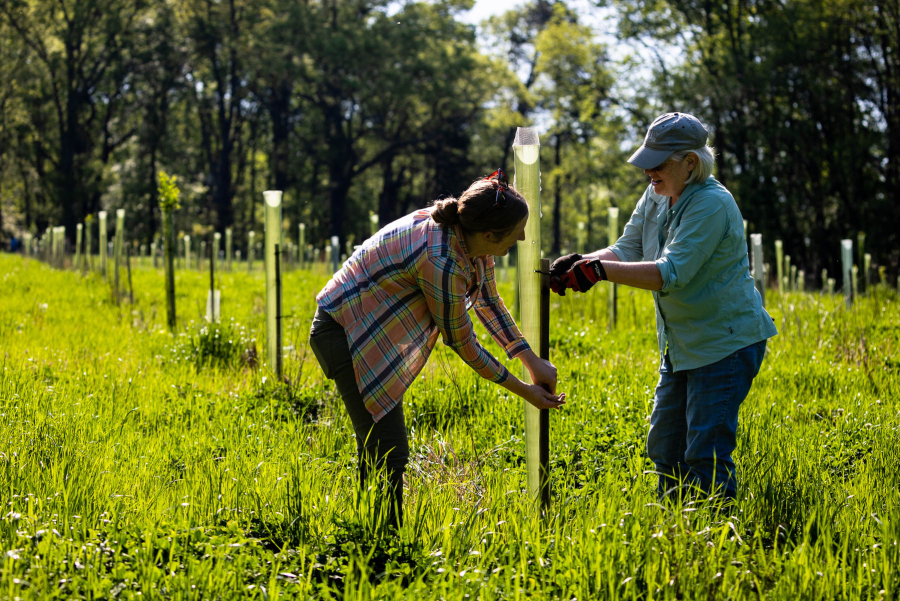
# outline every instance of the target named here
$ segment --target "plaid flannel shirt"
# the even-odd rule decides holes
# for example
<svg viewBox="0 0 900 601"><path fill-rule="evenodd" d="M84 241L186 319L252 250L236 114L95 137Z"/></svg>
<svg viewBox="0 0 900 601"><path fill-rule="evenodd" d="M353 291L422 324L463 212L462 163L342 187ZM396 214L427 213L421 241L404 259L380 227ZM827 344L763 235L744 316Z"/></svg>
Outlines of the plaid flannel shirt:
<svg viewBox="0 0 900 601"><path fill-rule="evenodd" d="M500 384L510 376L508 370L479 343L466 308L466 301L477 295L473 306L478 317L510 359L530 348L496 290L493 257L478 258L474 267L467 258L463 238L457 229L439 225L430 218L431 210L423 208L386 226L354 252L318 295L316 302L344 328L353 360L355 376L366 406L376 422L398 404L425 364L440 334L445 342L480 376Z"/></svg>

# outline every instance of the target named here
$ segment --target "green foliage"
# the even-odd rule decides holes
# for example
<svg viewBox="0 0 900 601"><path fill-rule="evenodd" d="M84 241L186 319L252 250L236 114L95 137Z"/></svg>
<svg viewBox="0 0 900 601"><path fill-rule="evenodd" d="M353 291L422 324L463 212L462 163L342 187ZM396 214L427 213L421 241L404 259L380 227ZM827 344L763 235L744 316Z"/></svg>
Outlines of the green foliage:
<svg viewBox="0 0 900 601"><path fill-rule="evenodd" d="M318 292L329 274L291 270L285 273L285 369L291 383L277 383L245 365L222 341L258 338L263 330L262 272L221 273L223 312L235 321L202 329L180 323L176 355L165 327L163 274L145 266L134 266L135 305L117 307L101 278L53 270L38 262L0 254L5 301L0 305L0 489L5 491L0 533L5 555L0 571L3 595L25 599L144 597L429 599L582 598L887 599L900 585L899 369L900 297L880 284L848 310L840 297L769 292L769 307L779 331L742 411L736 458L741 477L737 506L725 514L702 502L663 507L656 504L654 476L644 448L658 367L652 300L646 292L620 290L618 329L607 333L605 288L552 300L551 354L570 402L550 416L553 500L548 520L539 518L525 491L522 401L476 375L441 344L403 401L412 452L406 478L406 521L399 533L388 530L374 488L357 494L354 432L332 382L325 380L306 342ZM199 316L209 288L206 276L191 270L176 272L181 313ZM503 356L478 323L476 333L491 352ZM501 295L512 298L509 283L500 283Z"/></svg>
<svg viewBox="0 0 900 601"><path fill-rule="evenodd" d="M249 363L249 357L255 356L256 341L243 325L232 322L225 322L220 324L205 325L189 328L188 332L180 334L178 340L171 350L171 361L190 361L198 370L208 367L235 368Z"/></svg>
<svg viewBox="0 0 900 601"><path fill-rule="evenodd" d="M158 183L159 205L161 210L165 213L170 213L180 208L179 199L180 191L176 184L177 176L173 176L169 177L164 171L159 171L158 176Z"/></svg>

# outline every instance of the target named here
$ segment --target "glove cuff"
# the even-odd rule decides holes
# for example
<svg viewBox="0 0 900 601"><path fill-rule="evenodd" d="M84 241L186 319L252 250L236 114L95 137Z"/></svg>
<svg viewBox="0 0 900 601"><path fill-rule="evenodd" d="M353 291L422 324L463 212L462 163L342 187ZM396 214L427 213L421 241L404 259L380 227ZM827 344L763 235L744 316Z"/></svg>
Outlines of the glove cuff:
<svg viewBox="0 0 900 601"><path fill-rule="evenodd" d="M608 281L608 277L604 267L600 260L595 260L588 263L588 266L592 269L593 273L596 278L596 281Z"/></svg>

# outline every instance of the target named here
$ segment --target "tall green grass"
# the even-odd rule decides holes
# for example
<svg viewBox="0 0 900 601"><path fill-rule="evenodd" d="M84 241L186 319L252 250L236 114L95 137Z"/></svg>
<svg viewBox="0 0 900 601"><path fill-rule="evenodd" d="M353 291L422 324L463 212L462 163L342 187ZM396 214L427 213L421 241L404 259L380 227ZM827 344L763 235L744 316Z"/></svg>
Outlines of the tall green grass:
<svg viewBox="0 0 900 601"><path fill-rule="evenodd" d="M194 271L177 271L179 335L166 334L163 271L134 269L135 304L116 306L109 287L98 277L57 271L37 262L0 254L0 496L5 506L0 513L0 598L357 599L691 598L894 599L900 583L897 540L900 536L900 304L895 294L879 287L848 311L840 297L769 292L769 307L779 330L743 410L736 458L741 475L738 504L726 513L700 502L671 507L656 504L655 481L644 447L658 365L650 294L620 288L618 329L608 335L604 292L553 299L551 349L570 402L551 417L552 505L549 518L542 521L525 490L522 403L500 388L480 379L441 345L404 401L411 444L405 524L399 533L384 529L372 491L356 494L353 432L331 382L324 379L306 343L316 293L328 278L324 273L288 272L284 282L286 384L275 384L264 366L264 273L221 272L222 324L204 324L207 277ZM478 326L487 347L501 353Z"/></svg>

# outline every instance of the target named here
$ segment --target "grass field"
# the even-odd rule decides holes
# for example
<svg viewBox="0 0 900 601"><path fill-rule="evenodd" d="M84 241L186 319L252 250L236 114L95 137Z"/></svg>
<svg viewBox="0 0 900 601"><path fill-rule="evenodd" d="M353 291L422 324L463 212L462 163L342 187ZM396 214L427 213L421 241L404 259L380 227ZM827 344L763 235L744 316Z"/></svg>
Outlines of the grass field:
<svg viewBox="0 0 900 601"><path fill-rule="evenodd" d="M779 330L742 412L736 460L742 476L737 507L725 515L701 503L672 508L655 504L655 478L643 447L657 374L652 298L620 287L620 324L607 334L605 289L552 301L551 354L570 402L550 417L553 503L549 517L542 521L525 492L522 401L477 376L441 344L404 401L413 452L407 476L406 521L398 536L373 517L371 496L355 493L355 450L350 423L305 343L317 292L327 279L324 273L289 272L284 283L286 370L291 386L277 386L264 368L264 274L238 271L221 275L223 324L210 330L202 319L209 276L195 271L176 273L180 334L166 333L163 273L149 268L134 269L135 304L117 306L102 278L54 270L40 263L0 254L0 496L5 506L0 514L0 598L347 599L674 599L897 599L900 580L900 303L895 292L878 288L848 311L839 297L768 293L768 308ZM512 286L503 283L501 293L511 302Z"/></svg>

